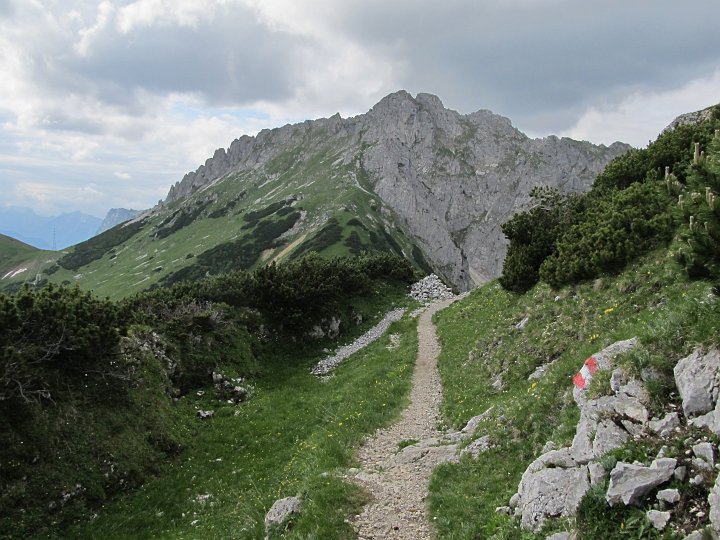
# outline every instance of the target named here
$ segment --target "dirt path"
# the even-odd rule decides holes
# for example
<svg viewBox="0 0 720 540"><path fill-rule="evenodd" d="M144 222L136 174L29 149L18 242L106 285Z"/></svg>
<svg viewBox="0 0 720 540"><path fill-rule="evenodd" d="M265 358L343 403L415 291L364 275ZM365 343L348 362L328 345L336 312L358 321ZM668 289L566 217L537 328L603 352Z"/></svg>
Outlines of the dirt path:
<svg viewBox="0 0 720 540"><path fill-rule="evenodd" d="M411 403L396 423L375 433L361 448L358 456L362 469L354 474L353 479L367 489L373 496L373 500L355 520L355 528L360 539L422 540L433 538L432 528L427 521L425 500L429 478L433 468L439 463L455 459L456 445L442 441L443 434L437 428L442 391L437 365L437 359L440 349L432 319L434 313L450 305L455 298L434 303L421 314L418 325L419 349L412 381ZM399 444L403 441L416 441L400 451Z"/></svg>

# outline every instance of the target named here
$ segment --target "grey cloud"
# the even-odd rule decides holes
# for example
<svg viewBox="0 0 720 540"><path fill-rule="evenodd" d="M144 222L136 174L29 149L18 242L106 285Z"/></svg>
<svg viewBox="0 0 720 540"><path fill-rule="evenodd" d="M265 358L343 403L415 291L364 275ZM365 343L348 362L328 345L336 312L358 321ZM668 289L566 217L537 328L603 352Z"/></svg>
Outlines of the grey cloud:
<svg viewBox="0 0 720 540"><path fill-rule="evenodd" d="M34 76L40 85L90 95L129 114L143 114L145 108L141 91L162 95L173 92L193 93L210 105L242 105L259 99L282 100L292 96L299 74L296 70L296 52L306 45L303 39L270 31L256 22L250 12L240 9L221 8L211 20L200 22L196 27L160 26L135 28L124 34L109 26L92 41L87 55L81 56L61 51L55 58L35 58Z"/></svg>
<svg viewBox="0 0 720 540"><path fill-rule="evenodd" d="M14 7L11 0L0 0L0 17L8 17L12 16Z"/></svg>
<svg viewBox="0 0 720 540"><path fill-rule="evenodd" d="M716 0L698 0L689 5L667 0L645 0L630 2L617 0L589 1L524 2L521 10L510 2L482 2L458 0L420 6L407 0L388 4L379 0L367 0L361 7L346 11L340 25L358 41L405 61L411 66L402 84L417 90L436 91L450 105L468 112L482 106L540 128L550 112L557 118L556 131L567 126L587 104L619 96L636 87L661 90L679 86L688 79L707 75L720 66L720 58L713 44L717 31L713 15L717 9Z"/></svg>

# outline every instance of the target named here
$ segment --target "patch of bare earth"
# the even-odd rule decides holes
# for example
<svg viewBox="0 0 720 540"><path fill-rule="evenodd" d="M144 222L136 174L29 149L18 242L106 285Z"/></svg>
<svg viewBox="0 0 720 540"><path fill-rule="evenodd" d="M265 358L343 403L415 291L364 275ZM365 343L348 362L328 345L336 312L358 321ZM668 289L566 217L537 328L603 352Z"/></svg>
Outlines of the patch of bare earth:
<svg viewBox="0 0 720 540"><path fill-rule="evenodd" d="M427 488L432 469L440 463L454 459L456 448L454 444L442 444L442 433L437 429L442 390L437 364L440 347L432 320L432 314L452 304L456 298L434 303L420 315L418 326L419 348L412 381L411 403L396 423L378 431L366 441L359 451L360 470L351 471L351 478L370 492L373 500L353 522L360 539L378 539L417 540L433 538L433 528L428 522L425 502L428 492ZM399 445L403 442L416 441L400 451Z"/></svg>

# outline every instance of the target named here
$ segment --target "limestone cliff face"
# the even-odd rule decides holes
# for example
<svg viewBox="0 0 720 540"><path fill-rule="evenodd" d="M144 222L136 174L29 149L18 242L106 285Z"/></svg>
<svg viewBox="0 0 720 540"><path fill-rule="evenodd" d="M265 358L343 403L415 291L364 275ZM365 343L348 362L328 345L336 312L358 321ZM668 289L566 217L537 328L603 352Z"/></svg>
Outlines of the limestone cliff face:
<svg viewBox="0 0 720 540"><path fill-rule="evenodd" d="M500 275L507 243L499 227L519 210L528 206L531 188L544 185L575 192L586 191L609 160L627 151L628 145L615 143L609 147L552 136L544 139L531 139L513 127L508 119L484 110L464 115L445 108L438 97L427 94L411 95L401 90L386 97L365 114L346 119L339 116L263 131L255 137L244 136L234 141L228 150L220 149L195 172L188 174L170 190L166 203L182 199L201 187L230 173L252 170L268 175L277 174L267 167L280 154L293 148L296 162L307 161L320 146L334 144L345 165L356 164L358 175L363 174L376 194L391 211L398 224L421 248L438 273L462 290Z"/></svg>
<svg viewBox="0 0 720 540"><path fill-rule="evenodd" d="M119 224L134 218L140 214L140 211L132 209L118 208L112 208L107 213L95 234L99 234Z"/></svg>

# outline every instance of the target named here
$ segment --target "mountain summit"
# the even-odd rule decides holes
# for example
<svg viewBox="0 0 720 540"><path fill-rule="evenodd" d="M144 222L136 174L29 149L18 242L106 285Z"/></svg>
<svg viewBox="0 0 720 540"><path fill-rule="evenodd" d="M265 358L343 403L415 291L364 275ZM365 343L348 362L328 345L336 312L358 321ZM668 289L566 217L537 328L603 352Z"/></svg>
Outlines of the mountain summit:
<svg viewBox="0 0 720 540"><path fill-rule="evenodd" d="M251 270L270 263L296 259L313 251L328 258L379 251L392 252L409 260L428 274L434 272L461 291L500 275L507 244L500 226L530 203L529 193L536 186L551 186L567 192L587 191L608 162L631 148L618 142L608 147L556 137L532 139L513 127L509 119L484 110L465 115L445 108L438 96L400 91L386 96L367 113L346 119L339 115L285 126L238 138L226 149L219 149L201 166L172 187L163 203L70 249L47 272L53 282L68 281L114 299L141 290L238 270Z"/></svg>
<svg viewBox="0 0 720 540"><path fill-rule="evenodd" d="M197 170L188 174L171 188L166 199L166 204L186 199L195 192L219 181L237 181L239 192L247 182L261 178L273 183L280 194L289 185L295 186L296 195L303 196L302 184L293 181L313 167L317 175L332 177L344 175L350 166L356 184L381 200L386 209L385 216L392 219L421 250L434 269L461 290L498 276L507 246L500 225L529 203L529 193L533 187L545 185L576 192L586 191L609 160L627 151L631 146L616 142L609 147L552 136L541 139L531 139L511 125L510 120L486 110L464 115L446 108L437 96L421 93L414 97L406 91L398 91L385 97L365 114L345 119L338 114L328 118L262 131L255 137L244 136L234 141L227 150L219 149ZM317 165L328 148L332 149L333 159Z"/></svg>

